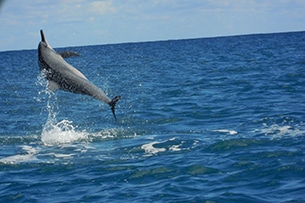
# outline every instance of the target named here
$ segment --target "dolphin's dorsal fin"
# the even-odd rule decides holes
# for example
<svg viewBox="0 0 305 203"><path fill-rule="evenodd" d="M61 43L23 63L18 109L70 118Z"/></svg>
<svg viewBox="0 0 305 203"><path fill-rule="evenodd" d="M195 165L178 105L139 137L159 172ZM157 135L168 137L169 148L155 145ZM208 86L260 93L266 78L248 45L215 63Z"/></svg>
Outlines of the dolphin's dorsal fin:
<svg viewBox="0 0 305 203"><path fill-rule="evenodd" d="M58 54L62 56L64 58L68 58L72 56L81 56L77 53L72 51L65 51L61 52L58 52Z"/></svg>
<svg viewBox="0 0 305 203"><path fill-rule="evenodd" d="M60 87L56 82L52 81L49 80L48 83L48 88L50 91L54 91L60 88Z"/></svg>

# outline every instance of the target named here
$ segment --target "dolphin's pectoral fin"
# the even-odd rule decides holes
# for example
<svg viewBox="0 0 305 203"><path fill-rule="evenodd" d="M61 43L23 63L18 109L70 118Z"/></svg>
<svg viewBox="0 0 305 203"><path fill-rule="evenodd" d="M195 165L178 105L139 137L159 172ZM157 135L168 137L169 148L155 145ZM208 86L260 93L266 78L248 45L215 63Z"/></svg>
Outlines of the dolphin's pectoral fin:
<svg viewBox="0 0 305 203"><path fill-rule="evenodd" d="M115 113L115 106L118 100L119 101L121 98L121 96L115 96L109 104L111 107L112 112L116 121L117 121L117 119Z"/></svg>
<svg viewBox="0 0 305 203"><path fill-rule="evenodd" d="M48 80L48 88L50 91L54 91L60 88L60 87L56 82Z"/></svg>

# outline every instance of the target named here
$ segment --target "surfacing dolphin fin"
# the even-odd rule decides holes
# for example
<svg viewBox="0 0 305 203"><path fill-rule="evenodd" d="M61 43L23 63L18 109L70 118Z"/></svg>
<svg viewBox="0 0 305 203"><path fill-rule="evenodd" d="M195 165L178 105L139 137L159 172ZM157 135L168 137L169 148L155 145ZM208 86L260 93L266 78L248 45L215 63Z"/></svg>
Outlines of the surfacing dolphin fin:
<svg viewBox="0 0 305 203"><path fill-rule="evenodd" d="M50 89L54 91L58 89L79 94L83 94L88 95L96 99L104 102L110 105L113 115L116 121L115 106L119 99L121 99L121 96L115 96L112 100L100 89L92 83L78 70L71 65L66 62L60 54L56 53L54 49L49 45L42 30L40 30L41 37L41 41L38 47L38 61L40 69L48 81Z"/></svg>

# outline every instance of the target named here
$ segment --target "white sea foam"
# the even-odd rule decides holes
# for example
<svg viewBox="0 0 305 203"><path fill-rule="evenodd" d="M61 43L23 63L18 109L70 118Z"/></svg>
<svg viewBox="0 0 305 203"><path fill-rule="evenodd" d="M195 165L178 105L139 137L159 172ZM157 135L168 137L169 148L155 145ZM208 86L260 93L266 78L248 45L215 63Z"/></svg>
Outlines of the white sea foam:
<svg viewBox="0 0 305 203"><path fill-rule="evenodd" d="M57 101L55 94L46 90L44 91L40 92L46 94L48 96L47 105L48 117L41 134L41 141L46 145L54 145L61 144L72 143L78 140L85 139L88 137L88 133L85 131L81 131L77 130L77 127L73 125L73 122L68 120L62 120L58 122L57 119L58 106ZM41 79L38 78L38 82L41 83Z"/></svg>
<svg viewBox="0 0 305 203"><path fill-rule="evenodd" d="M182 150L181 145L182 147L182 143L178 145L172 145L169 149L169 150L174 151L181 151Z"/></svg>
<svg viewBox="0 0 305 203"><path fill-rule="evenodd" d="M104 129L98 132L93 133L78 129L78 126L74 125L72 121L65 119L57 122L56 115L56 111L51 110L55 107L48 106L49 113L47 121L43 127L41 135L41 141L46 145L53 145L64 144L75 143L73 142L84 140L89 142L96 139L112 139L116 138L118 134L123 130L115 128ZM136 134L133 134L132 137L136 137Z"/></svg>
<svg viewBox="0 0 305 203"><path fill-rule="evenodd" d="M157 141L153 142L150 143L146 144L145 144L141 146L141 150L142 148L145 152L146 153L150 155L152 155L156 154L160 152L164 152L167 150L164 148L160 148L154 147L155 144L159 144L161 142L156 142Z"/></svg>
<svg viewBox="0 0 305 203"><path fill-rule="evenodd" d="M73 126L73 122L68 120L63 120L59 122L54 124L53 122L49 123L47 122L44 127L41 136L41 141L46 145L52 145L70 143L80 140L87 139L89 134L85 131L77 131L75 126Z"/></svg>
<svg viewBox="0 0 305 203"><path fill-rule="evenodd" d="M142 145L141 148L142 149L146 152L144 153L149 156L158 154L159 153L168 151L175 152L186 150L188 150L197 146L198 145L198 141L194 140L194 141L191 145L185 141L184 140L180 140L175 137L174 137L164 141L155 141ZM157 147L155 146L159 144L162 144L163 147Z"/></svg>
<svg viewBox="0 0 305 203"><path fill-rule="evenodd" d="M116 138L122 129L112 128L107 128L109 129L104 129L99 132L93 133L89 135L93 138L106 139L112 139Z"/></svg>
<svg viewBox="0 0 305 203"><path fill-rule="evenodd" d="M296 136L304 134L304 130L298 129L300 128L293 127L289 125L279 126L281 125L275 124L269 126L266 124L264 124L264 128L260 130L262 133L273 138L277 138L285 136ZM299 125L298 127L300 127Z"/></svg>
<svg viewBox="0 0 305 203"><path fill-rule="evenodd" d="M36 156L35 156L38 152L39 150L34 148L31 146L30 146L24 145L26 146L22 146L22 148L23 152L20 154L14 155L0 159L0 163L9 164L16 164L24 162L32 161L37 160Z"/></svg>
<svg viewBox="0 0 305 203"><path fill-rule="evenodd" d="M210 130L213 132L225 133L230 135L234 135L238 134L238 132L234 130L223 129L220 129L216 130Z"/></svg>

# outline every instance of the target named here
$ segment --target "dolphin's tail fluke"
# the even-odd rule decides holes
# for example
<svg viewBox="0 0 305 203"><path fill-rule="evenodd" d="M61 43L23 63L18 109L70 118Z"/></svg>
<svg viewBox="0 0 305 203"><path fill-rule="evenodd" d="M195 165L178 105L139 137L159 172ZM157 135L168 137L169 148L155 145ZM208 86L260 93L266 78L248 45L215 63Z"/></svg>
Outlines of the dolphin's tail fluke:
<svg viewBox="0 0 305 203"><path fill-rule="evenodd" d="M117 119L115 113L115 106L118 100L119 101L121 98L121 96L115 96L109 104L111 107L112 112L116 121L117 121Z"/></svg>

